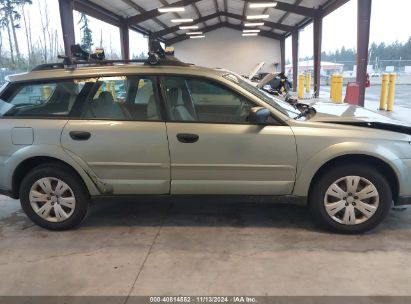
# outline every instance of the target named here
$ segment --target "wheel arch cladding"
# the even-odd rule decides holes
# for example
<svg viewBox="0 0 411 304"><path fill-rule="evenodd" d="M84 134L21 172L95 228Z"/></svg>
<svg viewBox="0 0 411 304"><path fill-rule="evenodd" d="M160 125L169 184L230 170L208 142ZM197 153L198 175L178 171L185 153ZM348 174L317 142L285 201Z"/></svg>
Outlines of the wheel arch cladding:
<svg viewBox="0 0 411 304"><path fill-rule="evenodd" d="M26 159L19 164L14 171L12 179L12 192L13 198L18 199L19 197L19 190L22 182L24 178L27 174L29 172L35 168L42 165L48 164L53 165L51 164L62 166L66 168L76 175L79 179L83 185L84 189L86 189L88 193L89 190L84 180L75 168L66 162L62 160L53 157L45 156L36 156Z"/></svg>
<svg viewBox="0 0 411 304"><path fill-rule="evenodd" d="M349 164L356 164L367 165L375 169L379 172L384 176L385 176L390 186L392 192L393 198L395 205L398 201L399 195L399 182L398 177L395 171L389 164L382 160L376 157L362 154L356 155L347 155L339 156L328 161L320 167L314 175L310 183L308 194L309 198L313 188L315 184L322 175L329 170L336 166L341 166Z"/></svg>

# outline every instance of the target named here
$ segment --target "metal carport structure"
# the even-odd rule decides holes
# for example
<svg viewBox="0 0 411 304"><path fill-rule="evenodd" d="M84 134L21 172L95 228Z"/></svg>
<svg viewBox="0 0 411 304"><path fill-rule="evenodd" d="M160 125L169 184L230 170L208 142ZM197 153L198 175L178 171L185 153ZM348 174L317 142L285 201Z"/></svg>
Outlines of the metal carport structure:
<svg viewBox="0 0 411 304"><path fill-rule="evenodd" d="M184 17L193 18L191 25L198 25L200 31L206 33L224 27L230 28L241 31L246 20L250 3L268 2L266 0L116 0L59 0L61 20L66 54L70 54L70 46L75 43L73 12L75 10L120 28L121 51L124 60L130 60L129 41L129 29L139 32L147 36L150 40L157 39L169 46L189 38L176 24L171 22L170 17L181 18L181 13L170 13L164 14L157 10L162 7L185 7ZM272 8L253 9L253 13L260 14L269 14L269 18L264 20L264 24L259 35L281 41L281 69L285 70L285 39L292 35L293 82L297 84L298 69L299 31L313 21L314 59L314 89L318 97L320 86L320 74L322 31L323 18L350 0L282 0L276 1L276 6ZM360 106L364 103L368 56L371 6L373 0L358 0L357 63L357 81L360 86Z"/></svg>

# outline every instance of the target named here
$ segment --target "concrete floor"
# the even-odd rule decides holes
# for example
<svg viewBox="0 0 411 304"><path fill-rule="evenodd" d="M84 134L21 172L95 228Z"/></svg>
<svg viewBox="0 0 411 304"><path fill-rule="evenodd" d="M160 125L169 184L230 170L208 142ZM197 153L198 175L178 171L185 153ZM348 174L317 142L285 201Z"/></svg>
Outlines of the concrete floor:
<svg viewBox="0 0 411 304"><path fill-rule="evenodd" d="M63 232L50 232L33 225L22 212L17 201L0 196L0 295L242 295L411 295L411 209L403 211L392 211L384 224L366 235L350 236L330 234L316 228L304 208L263 203L257 204L243 200L233 201L209 199L197 200L188 199L152 200L119 203L109 202L95 204L88 218L78 230Z"/></svg>

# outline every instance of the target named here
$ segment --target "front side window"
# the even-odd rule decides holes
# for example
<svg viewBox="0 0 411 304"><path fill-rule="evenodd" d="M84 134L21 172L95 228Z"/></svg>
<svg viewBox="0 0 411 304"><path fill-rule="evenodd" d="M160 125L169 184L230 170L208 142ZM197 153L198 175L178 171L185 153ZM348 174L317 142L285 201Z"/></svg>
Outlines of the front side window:
<svg viewBox="0 0 411 304"><path fill-rule="evenodd" d="M162 81L166 95L168 112L172 121L196 121L210 123L224 123L243 124L248 123L247 121L250 109L256 105L244 97L213 81L204 79L187 77L163 77Z"/></svg>
<svg viewBox="0 0 411 304"><path fill-rule="evenodd" d="M95 94L84 103L81 116L85 118L94 119L129 120L136 120L140 121L151 120L155 121L161 119L160 108L155 92L155 81L152 77L134 76L119 76L115 77L101 77L96 80L95 90Z"/></svg>
<svg viewBox="0 0 411 304"><path fill-rule="evenodd" d="M284 114L291 118L294 118L300 114L295 108L288 103L279 99L260 89L259 89L251 84L240 76L234 74L230 72L222 76L251 93L258 98L272 106Z"/></svg>
<svg viewBox="0 0 411 304"><path fill-rule="evenodd" d="M17 84L11 86L8 94L2 94L7 96L4 100L0 101L0 116L7 116L40 117L49 117L68 116L84 86L85 82L72 80L61 80L63 81L53 82Z"/></svg>

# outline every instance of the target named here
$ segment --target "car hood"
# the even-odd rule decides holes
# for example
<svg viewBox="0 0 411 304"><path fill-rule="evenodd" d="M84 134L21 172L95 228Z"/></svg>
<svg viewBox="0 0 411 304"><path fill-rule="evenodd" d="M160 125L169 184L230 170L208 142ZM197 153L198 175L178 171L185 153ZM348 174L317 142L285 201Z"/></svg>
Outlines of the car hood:
<svg viewBox="0 0 411 304"><path fill-rule="evenodd" d="M332 123L357 126L362 127L378 129L403 133L411 135L411 124L396 120L373 111L362 108L362 107L345 104L336 104L321 102L312 104L318 113L310 119L310 122L315 122Z"/></svg>
<svg viewBox="0 0 411 304"><path fill-rule="evenodd" d="M257 84L257 88L262 88L269 83L276 77L278 76L278 73L270 73L272 74L268 74Z"/></svg>

